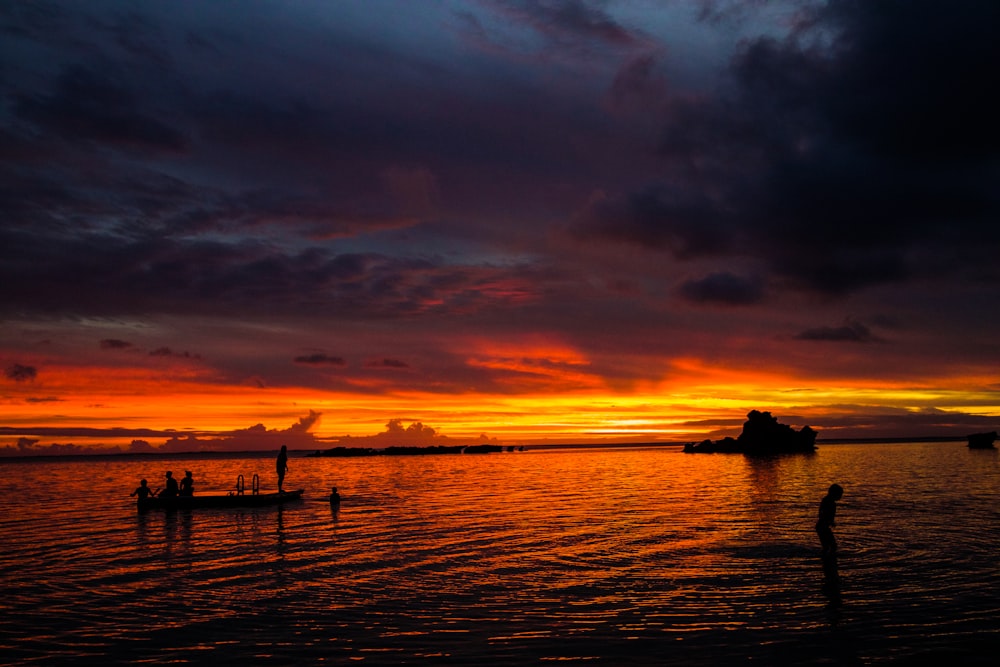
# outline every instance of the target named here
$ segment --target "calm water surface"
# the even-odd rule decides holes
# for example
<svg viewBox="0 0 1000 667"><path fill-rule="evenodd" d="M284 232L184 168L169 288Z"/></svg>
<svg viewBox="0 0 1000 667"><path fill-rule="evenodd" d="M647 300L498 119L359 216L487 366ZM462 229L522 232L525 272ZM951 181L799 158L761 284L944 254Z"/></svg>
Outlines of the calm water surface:
<svg viewBox="0 0 1000 667"><path fill-rule="evenodd" d="M940 444L826 445L815 455L754 460L738 455L686 455L670 448L537 451L484 455L291 460L287 488L306 488L305 500L280 508L137 514L128 494L144 476L156 487L165 469L194 471L198 493L226 493L239 475L261 474L263 492L275 488L271 458L25 460L0 462L0 613L0 663L11 665L138 664L382 664L515 665L563 662L609 665L770 664L861 665L950 660L989 665L1000 646L1000 461L996 451L970 451L959 443ZM819 500L833 481L847 490L838 510L839 585L824 577L813 527ZM344 502L334 511L324 498L331 485L339 486Z"/></svg>

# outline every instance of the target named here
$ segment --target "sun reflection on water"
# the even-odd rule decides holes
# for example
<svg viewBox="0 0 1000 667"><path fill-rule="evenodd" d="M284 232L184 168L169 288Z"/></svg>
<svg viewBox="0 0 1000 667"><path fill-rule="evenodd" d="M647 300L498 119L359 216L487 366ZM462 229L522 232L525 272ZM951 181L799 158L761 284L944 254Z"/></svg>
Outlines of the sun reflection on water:
<svg viewBox="0 0 1000 667"><path fill-rule="evenodd" d="M249 660L268 654L277 660L330 658L393 662L438 655L460 664L577 660L658 664L684 646L677 660L791 656L806 665L847 626L859 658L886 655L891 646L917 647L931 625L955 640L996 633L998 572L990 565L999 537L980 528L998 519L1000 469L995 461L952 446L827 447L814 456L757 460L725 455L686 455L663 449L550 451L409 458L294 459L288 481L309 491L304 501L277 508L137 514L127 495L139 477L157 478L165 467L194 470L199 491L229 489L236 475L262 471L262 488L272 487L270 459L120 459L6 464L3 484L18 484L0 524L7 611L0 625L0 647L17 665L54 654L80 662L115 655L156 661ZM837 520L842 553L835 591L821 567L813 525L819 497L833 479L847 488ZM340 507L331 507L324 496L334 484L344 495Z"/></svg>

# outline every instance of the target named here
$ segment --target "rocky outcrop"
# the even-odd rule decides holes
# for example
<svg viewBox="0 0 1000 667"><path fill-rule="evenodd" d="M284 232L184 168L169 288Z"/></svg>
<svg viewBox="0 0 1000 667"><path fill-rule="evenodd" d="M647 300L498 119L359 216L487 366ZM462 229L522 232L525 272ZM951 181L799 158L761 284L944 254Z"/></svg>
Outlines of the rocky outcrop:
<svg viewBox="0 0 1000 667"><path fill-rule="evenodd" d="M996 431L972 434L967 436L968 440L968 447L971 449L995 449L994 442L1000 437Z"/></svg>
<svg viewBox="0 0 1000 667"><path fill-rule="evenodd" d="M729 437L714 441L707 439L699 443L688 443L683 450L688 453L740 453L752 455L813 452L816 448L815 441L818 433L807 425L798 431L789 426L781 423L768 412L753 410L748 415L741 434L736 438Z"/></svg>

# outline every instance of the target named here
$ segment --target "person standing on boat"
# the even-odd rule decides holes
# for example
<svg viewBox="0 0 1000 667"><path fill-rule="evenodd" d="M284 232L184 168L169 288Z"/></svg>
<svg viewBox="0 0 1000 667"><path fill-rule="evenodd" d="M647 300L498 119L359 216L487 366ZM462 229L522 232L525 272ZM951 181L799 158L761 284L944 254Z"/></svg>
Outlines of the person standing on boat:
<svg viewBox="0 0 1000 667"><path fill-rule="evenodd" d="M282 445L276 461L276 465L278 480L278 487L279 493L283 491L283 480L288 469L287 460L287 449L285 445Z"/></svg>
<svg viewBox="0 0 1000 667"><path fill-rule="evenodd" d="M179 486L179 495L189 497L193 496L194 490L192 471L185 471L185 477L181 479Z"/></svg>
<svg viewBox="0 0 1000 667"><path fill-rule="evenodd" d="M172 471L167 471L165 475L166 480L165 483L165 488L157 494L161 497L172 498L178 496L179 490L177 481L173 478Z"/></svg>

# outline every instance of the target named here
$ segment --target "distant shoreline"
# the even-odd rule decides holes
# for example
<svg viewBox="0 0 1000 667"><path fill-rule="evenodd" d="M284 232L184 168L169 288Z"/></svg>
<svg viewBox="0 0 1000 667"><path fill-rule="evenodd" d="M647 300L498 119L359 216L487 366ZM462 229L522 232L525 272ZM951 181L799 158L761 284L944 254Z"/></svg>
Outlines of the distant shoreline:
<svg viewBox="0 0 1000 667"><path fill-rule="evenodd" d="M0 456L0 463L8 461L59 460L72 460L84 458L117 459L142 459L165 460L190 458L205 459L239 457L246 458L272 458L276 450L256 450L228 451L224 450L177 452L103 452L60 454L37 454ZM523 445L523 451L583 449L673 448L682 448L687 441L652 442L602 443L543 443ZM817 445L933 443L965 443L968 436L924 436L920 437L846 438L817 439ZM334 456L330 457L316 456L317 449L299 449L288 451L294 458L341 458ZM493 456L515 455L523 452L494 452ZM396 456L405 455L378 451L385 448L379 448L375 450L379 455Z"/></svg>

